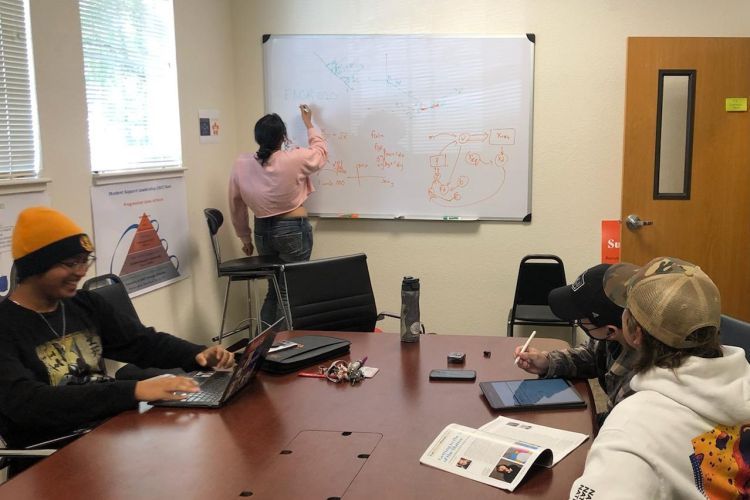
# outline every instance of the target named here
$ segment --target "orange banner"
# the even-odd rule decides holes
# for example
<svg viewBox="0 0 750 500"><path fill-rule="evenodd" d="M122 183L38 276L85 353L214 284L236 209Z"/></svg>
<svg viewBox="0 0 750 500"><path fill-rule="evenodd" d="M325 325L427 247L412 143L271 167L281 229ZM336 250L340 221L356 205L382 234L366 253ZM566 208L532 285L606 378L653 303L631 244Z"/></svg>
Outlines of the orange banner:
<svg viewBox="0 0 750 500"><path fill-rule="evenodd" d="M602 238L601 243L602 263L614 264L620 262L620 246L621 248L620 236L621 222L618 220L602 220Z"/></svg>

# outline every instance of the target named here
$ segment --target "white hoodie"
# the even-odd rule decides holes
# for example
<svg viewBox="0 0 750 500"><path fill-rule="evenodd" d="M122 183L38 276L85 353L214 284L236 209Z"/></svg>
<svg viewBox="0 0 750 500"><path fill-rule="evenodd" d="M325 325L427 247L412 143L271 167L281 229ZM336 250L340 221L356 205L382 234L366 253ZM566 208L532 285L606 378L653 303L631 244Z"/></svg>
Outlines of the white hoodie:
<svg viewBox="0 0 750 500"><path fill-rule="evenodd" d="M724 357L710 359L690 357L676 370L654 368L633 377L631 386L635 393L617 405L606 420L588 454L584 474L573 483L569 499L640 499L693 499L746 498L741 494L750 495L750 368L742 348L723 346Z"/></svg>

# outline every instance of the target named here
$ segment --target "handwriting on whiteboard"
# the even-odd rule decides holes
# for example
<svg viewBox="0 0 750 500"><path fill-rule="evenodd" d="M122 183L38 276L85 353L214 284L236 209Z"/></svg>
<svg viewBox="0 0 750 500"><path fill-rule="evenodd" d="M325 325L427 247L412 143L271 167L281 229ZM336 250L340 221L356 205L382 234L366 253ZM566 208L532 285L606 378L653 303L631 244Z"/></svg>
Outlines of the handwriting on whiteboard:
<svg viewBox="0 0 750 500"><path fill-rule="evenodd" d="M432 181L427 190L428 201L444 206L467 206L484 201L494 196L501 190L506 178L505 166L508 160L508 155L503 146L511 146L515 144L515 129L492 129L488 131L471 133L443 132L430 136L431 140L448 140L438 153L430 156L429 160L432 171ZM472 172L476 175L478 168L483 171L481 186L472 184ZM494 157L486 157L488 152L494 153Z"/></svg>

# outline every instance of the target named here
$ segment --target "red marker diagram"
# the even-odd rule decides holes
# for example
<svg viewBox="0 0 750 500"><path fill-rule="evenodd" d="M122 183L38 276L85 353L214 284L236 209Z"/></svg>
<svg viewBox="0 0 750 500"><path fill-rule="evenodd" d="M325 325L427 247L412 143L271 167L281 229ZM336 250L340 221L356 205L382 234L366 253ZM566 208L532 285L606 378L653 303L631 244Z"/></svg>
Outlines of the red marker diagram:
<svg viewBox="0 0 750 500"><path fill-rule="evenodd" d="M432 181L427 189L427 196L430 202L445 206L456 207L469 206L480 203L493 197L499 193L505 183L506 175L505 165L508 161L508 153L504 147L512 147L515 143L515 129L492 129L481 132L443 132L427 137L431 140L447 139L448 141L438 152L429 156L429 166L432 170ZM481 183L472 182L472 177L481 176Z"/></svg>
<svg viewBox="0 0 750 500"><path fill-rule="evenodd" d="M387 173L391 171L400 172L404 170L405 152L388 148L384 143L385 137L381 131L372 129L369 134L369 147L365 152L367 161L356 162L347 166L343 160L337 159L325 166L316 176L318 187L343 187L349 185L354 185L358 187L370 187L374 186L390 188L394 187L394 181ZM351 134L344 132L336 132L324 131L324 136L330 141L346 142L350 140Z"/></svg>

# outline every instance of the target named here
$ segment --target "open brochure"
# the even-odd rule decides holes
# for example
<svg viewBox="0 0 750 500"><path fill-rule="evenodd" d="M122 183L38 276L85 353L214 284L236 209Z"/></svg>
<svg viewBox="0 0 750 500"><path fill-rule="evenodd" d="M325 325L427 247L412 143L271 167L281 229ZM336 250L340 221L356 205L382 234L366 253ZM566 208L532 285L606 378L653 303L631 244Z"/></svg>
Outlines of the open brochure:
<svg viewBox="0 0 750 500"><path fill-rule="evenodd" d="M513 491L533 466L550 467L557 463L586 440L588 435L561 430L507 418L502 416L478 429L474 429L456 424L449 424L430 445L420 459L421 463L506 490Z"/></svg>

